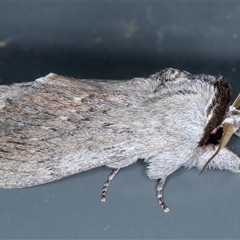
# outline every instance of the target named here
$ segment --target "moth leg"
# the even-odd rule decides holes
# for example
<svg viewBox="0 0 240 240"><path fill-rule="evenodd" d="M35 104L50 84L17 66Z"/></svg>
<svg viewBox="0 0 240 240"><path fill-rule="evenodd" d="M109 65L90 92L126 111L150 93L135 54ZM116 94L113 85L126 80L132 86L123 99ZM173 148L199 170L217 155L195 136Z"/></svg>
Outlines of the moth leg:
<svg viewBox="0 0 240 240"><path fill-rule="evenodd" d="M159 183L157 187L157 197L159 204L163 208L164 212L169 212L169 208L167 206L164 201L163 194L163 190L166 178L163 178L159 180Z"/></svg>
<svg viewBox="0 0 240 240"><path fill-rule="evenodd" d="M106 201L106 194L109 186L112 181L117 174L119 172L120 168L116 169L113 169L113 170L110 175L109 175L107 180L104 184L103 189L102 187L101 197L101 201L104 202Z"/></svg>

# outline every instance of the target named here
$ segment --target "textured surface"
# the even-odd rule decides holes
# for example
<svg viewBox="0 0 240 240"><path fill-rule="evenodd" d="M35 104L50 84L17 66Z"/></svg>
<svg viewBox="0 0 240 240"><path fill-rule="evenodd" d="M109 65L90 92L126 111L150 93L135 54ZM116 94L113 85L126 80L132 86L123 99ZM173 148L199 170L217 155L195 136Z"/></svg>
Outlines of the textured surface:
<svg viewBox="0 0 240 240"><path fill-rule="evenodd" d="M181 167L197 167L204 170L207 166L236 173L240 172L240 158L225 148L216 153L217 146L211 141L212 137L216 141L220 139L219 130L223 127L223 137L227 132L222 123L227 122L230 130L228 140L222 137L221 142L228 142L234 132L240 128L240 112L232 105L229 109L230 99L230 87L226 80L221 76L216 77L208 75L193 75L185 71L167 68L146 78L136 78L128 80L77 80L64 77L52 73L33 82L16 84L9 86L4 85L0 87L0 135L1 139L0 148L0 187L7 188L18 188L35 186L46 183L101 166L106 166L116 169L120 169L128 166L140 159L147 163L147 175L152 179L160 180L157 190L157 197L165 212L169 211L163 199L163 188L167 177Z"/></svg>
<svg viewBox="0 0 240 240"><path fill-rule="evenodd" d="M78 78L127 79L137 76L146 76L166 67L172 67L191 72L225 76L232 87L232 101L239 91L239 35L239 3L145 3L22 3L1 3L0 10L0 42L0 78L4 84L8 83L29 81L53 72ZM104 167L80 174L55 182L32 188L12 190L1 189L0 226L1 238L134 238L238 238L240 234L239 175L214 170L208 171L199 177L196 169L187 170L181 169L170 176L166 184L165 194L167 203L172 207L168 215L163 213L154 196L157 182L149 180L145 174L145 165L137 163L121 171L111 186L108 193L108 201L104 204L100 202L100 193L103 184L111 170ZM234 137L228 147L239 155L239 138Z"/></svg>

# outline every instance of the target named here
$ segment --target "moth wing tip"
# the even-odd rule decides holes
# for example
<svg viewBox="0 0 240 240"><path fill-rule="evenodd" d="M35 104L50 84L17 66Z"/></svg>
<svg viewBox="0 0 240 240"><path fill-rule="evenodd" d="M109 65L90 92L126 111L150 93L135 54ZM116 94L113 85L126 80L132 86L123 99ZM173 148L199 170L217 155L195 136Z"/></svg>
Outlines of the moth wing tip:
<svg viewBox="0 0 240 240"><path fill-rule="evenodd" d="M43 83L57 77L58 75L54 73L50 73L46 75L46 76L38 78L34 81L37 83Z"/></svg>

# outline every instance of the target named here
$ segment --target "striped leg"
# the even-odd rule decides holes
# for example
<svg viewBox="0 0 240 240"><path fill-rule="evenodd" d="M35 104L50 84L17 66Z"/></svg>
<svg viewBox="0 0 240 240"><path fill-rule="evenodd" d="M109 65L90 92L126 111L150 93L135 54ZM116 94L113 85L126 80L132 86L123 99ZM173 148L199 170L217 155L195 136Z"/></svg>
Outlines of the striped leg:
<svg viewBox="0 0 240 240"><path fill-rule="evenodd" d="M111 182L117 174L119 172L120 168L116 169L113 169L112 173L109 175L107 180L104 185L102 189L101 197L101 201L104 202L106 201L106 196L107 190Z"/></svg>
<svg viewBox="0 0 240 240"><path fill-rule="evenodd" d="M163 191L164 185L166 178L162 179L161 178L157 187L157 197L158 201L162 208L163 208L164 212L169 212L169 209L165 203L163 197Z"/></svg>

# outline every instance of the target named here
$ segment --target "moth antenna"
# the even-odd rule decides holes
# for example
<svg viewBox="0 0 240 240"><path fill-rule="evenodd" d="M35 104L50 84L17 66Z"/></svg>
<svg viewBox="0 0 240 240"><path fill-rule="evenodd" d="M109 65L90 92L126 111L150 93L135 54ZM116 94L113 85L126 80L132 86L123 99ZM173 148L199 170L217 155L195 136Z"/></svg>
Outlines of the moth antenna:
<svg viewBox="0 0 240 240"><path fill-rule="evenodd" d="M233 103L232 106L236 108L238 108L240 105L240 92L237 97Z"/></svg>
<svg viewBox="0 0 240 240"><path fill-rule="evenodd" d="M207 167L214 157L218 154L221 149L225 147L233 134L233 125L230 123L225 122L223 125L223 134L218 148L211 158L207 161L199 174L200 176L202 173ZM240 99L240 93L239 96L239 98L238 102Z"/></svg>

